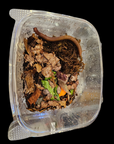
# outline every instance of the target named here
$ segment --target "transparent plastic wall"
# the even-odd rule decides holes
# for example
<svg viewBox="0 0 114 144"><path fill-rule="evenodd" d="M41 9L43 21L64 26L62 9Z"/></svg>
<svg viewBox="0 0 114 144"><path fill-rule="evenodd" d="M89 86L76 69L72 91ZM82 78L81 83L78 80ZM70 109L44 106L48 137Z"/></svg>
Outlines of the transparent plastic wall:
<svg viewBox="0 0 114 144"><path fill-rule="evenodd" d="M8 138L11 140L16 140L34 136L38 137L52 134L67 131L84 127L92 123L95 119L99 113L102 101L102 90L103 72L102 61L101 44L98 33L93 25L86 20L66 15L43 11L27 10L12 9L9 13L12 18L15 19L15 23L12 35L11 43L10 47L9 70L9 80L10 102L11 106L12 114L14 120L11 124L8 131ZM39 31L49 36L54 36L52 35L58 36L66 34L74 37L81 40L82 54L83 60L85 64L85 70L80 74L78 78L79 80L79 84L77 88L77 92L78 94L72 104L62 109L45 111L41 113L39 112L31 112L26 109L26 104L23 93L23 82L21 79L21 75L23 72L23 63L24 57L23 59L24 46L23 39L29 37L33 32L33 27L38 27Z"/></svg>

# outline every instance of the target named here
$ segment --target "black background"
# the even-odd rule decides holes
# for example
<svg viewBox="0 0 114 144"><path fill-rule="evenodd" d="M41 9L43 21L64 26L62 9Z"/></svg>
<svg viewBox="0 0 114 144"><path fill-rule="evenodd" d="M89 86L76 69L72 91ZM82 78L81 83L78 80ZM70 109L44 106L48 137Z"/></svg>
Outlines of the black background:
<svg viewBox="0 0 114 144"><path fill-rule="evenodd" d="M15 4L11 3L9 7L7 2L7 6L5 9L5 15L1 10L1 16L2 14L4 21L5 19L5 24L2 25L2 30L3 30L2 34L2 38L3 42L5 40L3 49L4 51L2 54L5 52L5 58L1 59L4 61L3 66L4 68L3 75L5 75L2 81L4 82L1 89L5 87L3 94L1 95L1 99L3 106L1 106L1 110L3 113L3 125L5 125L4 133L2 134L8 142L9 143L10 142L7 137L8 128L10 124L13 120L11 111L10 106L9 98L8 73L9 67L8 69L9 58L10 42L13 28L14 24L14 20L9 16L9 10L13 8L23 9L42 10L69 15L85 19L94 25L97 30L99 34L102 45L103 59L103 63L107 63L106 62L106 39L107 41L106 33L109 31L105 28L107 27L107 22L106 17L110 15L108 12L107 14L107 9L108 5L104 3L103 5L100 5L94 1L84 3L82 1L78 2L74 1L62 1L64 2L55 1L49 2L43 1L43 3L39 3L39 1L32 2L31 4L30 0L23 5L21 1L16 2L15 0ZM35 138L30 138L22 140L24 142L38 142L36 143L43 142L41 143L48 142L55 143L56 141L60 143L73 142L77 143L75 142L83 143L81 142L88 143L86 142L90 143L97 142L95 143L101 142L98 140L106 139L105 135L102 139L102 134L106 134L105 129L107 124L106 117L105 99L104 97L104 101L102 105L101 110L96 120L90 126L76 130L71 131L58 134L51 135L43 137ZM103 88L103 96L105 97L106 89ZM109 9L111 14L111 12L113 11ZM4 110L5 108L5 112L4 114ZM104 68L104 64L103 65Z"/></svg>

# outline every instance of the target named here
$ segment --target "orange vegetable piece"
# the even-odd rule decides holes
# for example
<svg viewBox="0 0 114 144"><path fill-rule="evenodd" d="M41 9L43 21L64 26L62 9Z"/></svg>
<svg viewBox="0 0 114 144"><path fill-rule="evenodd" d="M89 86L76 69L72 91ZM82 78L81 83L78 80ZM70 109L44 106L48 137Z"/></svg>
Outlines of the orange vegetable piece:
<svg viewBox="0 0 114 144"><path fill-rule="evenodd" d="M64 96L66 93L62 87L61 89L61 93L60 91L59 97L62 96Z"/></svg>

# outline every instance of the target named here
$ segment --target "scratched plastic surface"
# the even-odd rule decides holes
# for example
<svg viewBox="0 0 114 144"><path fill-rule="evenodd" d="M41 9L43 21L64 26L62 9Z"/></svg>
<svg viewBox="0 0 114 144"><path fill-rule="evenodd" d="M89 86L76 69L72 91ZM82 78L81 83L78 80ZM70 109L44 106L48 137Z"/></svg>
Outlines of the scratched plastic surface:
<svg viewBox="0 0 114 144"><path fill-rule="evenodd" d="M102 62L101 43L97 32L93 25L86 20L70 16L43 11L27 10L21 10L13 9L9 11L11 18L15 19L15 23L12 35L12 38L10 48L9 71L9 79L10 101L13 119L17 122L12 122L8 132L8 138L11 140L16 140L34 136L34 137L38 137L52 134L71 130L81 128L87 126L93 122L96 118L100 110L101 105L102 101L102 91L103 71ZM78 95L75 99L71 105L59 110L53 110L45 111L41 113L37 112L31 112L26 109L26 105L23 93L23 82L21 79L21 75L23 72L23 55L24 47L23 38L29 37L33 32L33 27L38 27L39 31L49 36L54 36L52 35L58 36L67 34L82 40L81 43L83 60L85 64L85 69L78 78L79 80L79 84L77 89ZM15 131L18 131L18 133L15 137ZM22 131L24 131L22 137L18 135L22 135Z"/></svg>

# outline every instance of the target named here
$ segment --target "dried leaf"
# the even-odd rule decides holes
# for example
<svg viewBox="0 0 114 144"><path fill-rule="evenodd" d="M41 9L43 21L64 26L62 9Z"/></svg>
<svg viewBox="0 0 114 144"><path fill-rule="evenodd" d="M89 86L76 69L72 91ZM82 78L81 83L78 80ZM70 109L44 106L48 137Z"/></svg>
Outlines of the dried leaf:
<svg viewBox="0 0 114 144"><path fill-rule="evenodd" d="M32 54L27 55L29 54L25 54L24 58L25 60L25 62L29 62L29 63L31 67L34 62L34 58L30 55Z"/></svg>
<svg viewBox="0 0 114 144"><path fill-rule="evenodd" d="M68 102L71 104L72 103L72 99Z"/></svg>
<svg viewBox="0 0 114 144"><path fill-rule="evenodd" d="M59 103L62 107L63 105L65 109L66 107L66 101L60 101Z"/></svg>
<svg viewBox="0 0 114 144"><path fill-rule="evenodd" d="M68 47L64 46L65 49L68 49L66 48Z"/></svg>
<svg viewBox="0 0 114 144"><path fill-rule="evenodd" d="M34 110L30 108L27 108L29 111L34 112Z"/></svg>
<svg viewBox="0 0 114 144"><path fill-rule="evenodd" d="M32 37L35 38L37 41L38 38L33 32Z"/></svg>
<svg viewBox="0 0 114 144"><path fill-rule="evenodd" d="M63 89L66 93L70 94L69 90L68 90L67 86L64 82L59 79L58 82L59 85L62 89L63 87Z"/></svg>
<svg viewBox="0 0 114 144"><path fill-rule="evenodd" d="M38 73L41 72L42 68L42 66L41 65L37 63L36 65L35 63L33 67L36 67L36 69Z"/></svg>
<svg viewBox="0 0 114 144"><path fill-rule="evenodd" d="M39 111L40 113L46 110L47 109L43 109Z"/></svg>
<svg viewBox="0 0 114 144"><path fill-rule="evenodd" d="M63 47L59 47L59 52L61 52L61 48Z"/></svg>
<svg viewBox="0 0 114 144"><path fill-rule="evenodd" d="M27 84L27 88L26 89L27 93L30 92L28 93L33 93L34 91L34 87L35 89L34 84L33 75L30 71L29 74L28 72L25 78L26 84Z"/></svg>
<svg viewBox="0 0 114 144"><path fill-rule="evenodd" d="M30 54L30 46L28 46L28 39L24 38L24 42L25 48L28 54Z"/></svg>
<svg viewBox="0 0 114 144"><path fill-rule="evenodd" d="M58 45L59 46L63 45L62 44L61 41Z"/></svg>
<svg viewBox="0 0 114 144"><path fill-rule="evenodd" d="M70 100L69 93L68 95L68 102Z"/></svg>
<svg viewBox="0 0 114 144"><path fill-rule="evenodd" d="M36 84L35 84L37 88L39 88L41 90L45 89L43 88L45 87L40 86L42 85Z"/></svg>
<svg viewBox="0 0 114 144"><path fill-rule="evenodd" d="M36 111L36 108L31 108L35 111Z"/></svg>
<svg viewBox="0 0 114 144"><path fill-rule="evenodd" d="M42 97L38 98L38 100L36 102L37 106L40 106L41 101L43 100L43 97Z"/></svg>

